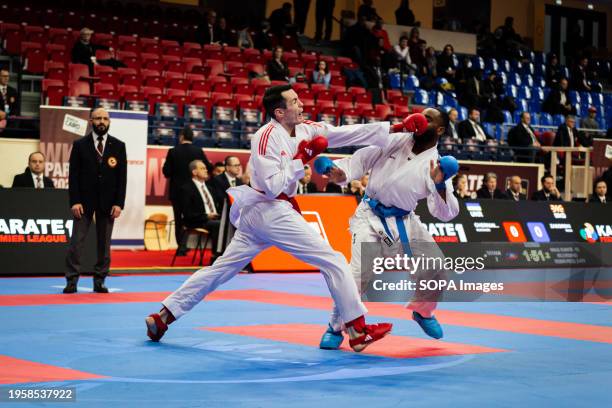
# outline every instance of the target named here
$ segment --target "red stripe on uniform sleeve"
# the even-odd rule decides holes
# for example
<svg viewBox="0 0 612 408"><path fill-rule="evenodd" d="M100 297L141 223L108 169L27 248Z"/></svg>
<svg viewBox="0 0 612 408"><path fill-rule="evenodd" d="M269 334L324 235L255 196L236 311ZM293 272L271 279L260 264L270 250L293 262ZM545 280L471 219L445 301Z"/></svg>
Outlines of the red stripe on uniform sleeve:
<svg viewBox="0 0 612 408"><path fill-rule="evenodd" d="M259 147L259 155L264 156L266 152L268 139L269 136L274 127L273 125L269 125L267 129L264 131L263 135L260 140Z"/></svg>

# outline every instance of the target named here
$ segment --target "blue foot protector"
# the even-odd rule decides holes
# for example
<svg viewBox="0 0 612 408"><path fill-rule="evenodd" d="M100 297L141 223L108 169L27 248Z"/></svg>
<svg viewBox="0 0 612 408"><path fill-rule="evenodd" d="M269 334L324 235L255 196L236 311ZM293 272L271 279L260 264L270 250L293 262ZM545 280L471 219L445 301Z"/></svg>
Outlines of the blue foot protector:
<svg viewBox="0 0 612 408"><path fill-rule="evenodd" d="M331 350L335 350L339 348L342 343L344 338L342 332L343 331L334 331L330 325L321 338L320 345L321 349Z"/></svg>
<svg viewBox="0 0 612 408"><path fill-rule="evenodd" d="M418 323L425 333L432 338L439 339L443 337L443 332L442 328L435 317L433 316L430 318L425 318L415 311L413 311L413 320Z"/></svg>

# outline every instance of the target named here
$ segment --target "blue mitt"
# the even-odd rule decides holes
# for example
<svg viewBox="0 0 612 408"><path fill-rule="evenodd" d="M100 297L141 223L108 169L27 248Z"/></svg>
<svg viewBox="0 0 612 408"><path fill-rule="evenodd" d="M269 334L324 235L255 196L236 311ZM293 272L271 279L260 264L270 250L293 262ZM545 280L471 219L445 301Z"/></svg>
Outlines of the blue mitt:
<svg viewBox="0 0 612 408"><path fill-rule="evenodd" d="M318 174L325 175L335 166L332 160L327 157L323 156L319 156L314 162L314 166L315 170Z"/></svg>
<svg viewBox="0 0 612 408"><path fill-rule="evenodd" d="M459 167L458 161L452 156L444 156L439 159L440 168L443 173L444 177L442 182L436 184L436 188L439 190L446 188L445 184L446 180L447 180L457 174Z"/></svg>

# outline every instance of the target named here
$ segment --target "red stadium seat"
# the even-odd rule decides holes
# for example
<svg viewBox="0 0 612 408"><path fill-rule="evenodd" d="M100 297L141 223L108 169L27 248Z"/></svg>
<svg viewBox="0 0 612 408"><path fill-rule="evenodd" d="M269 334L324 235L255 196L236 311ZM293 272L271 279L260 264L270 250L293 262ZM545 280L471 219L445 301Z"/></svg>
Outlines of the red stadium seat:
<svg viewBox="0 0 612 408"><path fill-rule="evenodd" d="M164 71L163 74L164 78L165 76L166 81L177 79L184 79L184 73L180 72Z"/></svg>
<svg viewBox="0 0 612 408"><path fill-rule="evenodd" d="M179 89L185 91L189 89L190 83L186 79L182 78L174 78L176 79L172 79L167 82L169 88L175 89Z"/></svg>
<svg viewBox="0 0 612 408"><path fill-rule="evenodd" d="M254 95L254 88L252 85L246 84L242 84L234 86L234 94L237 94Z"/></svg>
<svg viewBox="0 0 612 408"><path fill-rule="evenodd" d="M138 93L140 88L141 87L133 85L127 84L122 84L117 87L117 90L121 96L123 98L126 94L131 93Z"/></svg>
<svg viewBox="0 0 612 408"><path fill-rule="evenodd" d="M248 78L239 76L233 76L235 77L231 77L230 82L232 86L241 85L248 85L250 82Z"/></svg>
<svg viewBox="0 0 612 408"><path fill-rule="evenodd" d="M355 95L354 94L355 98L354 100L356 104L359 103L372 103L372 98L371 94L367 93L364 93Z"/></svg>
<svg viewBox="0 0 612 408"><path fill-rule="evenodd" d="M96 75L100 78L100 83L104 83L113 85L113 87L116 87L119 83L119 74L116 72L101 72Z"/></svg>
<svg viewBox="0 0 612 408"><path fill-rule="evenodd" d="M342 111L349 109L354 109L354 107L352 101L336 101L336 107Z"/></svg>
<svg viewBox="0 0 612 408"><path fill-rule="evenodd" d="M95 56L97 60L105 60L110 59L112 58L112 54L110 51L106 50L97 50Z"/></svg>
<svg viewBox="0 0 612 408"><path fill-rule="evenodd" d="M321 91L325 91L327 90L327 86L324 84L320 84L316 83L318 84L311 84L311 89L316 93L320 92Z"/></svg>
<svg viewBox="0 0 612 408"><path fill-rule="evenodd" d="M331 91L325 90L321 90L323 91L319 91L316 96L317 102L324 101L333 101L334 99L334 95Z"/></svg>
<svg viewBox="0 0 612 408"><path fill-rule="evenodd" d="M147 77L144 83L145 86L148 87L164 88L165 86L165 81L162 77L156 76L149 76L151 77Z"/></svg>
<svg viewBox="0 0 612 408"><path fill-rule="evenodd" d="M392 110L390 106L386 104L376 104L374 107L375 112L376 110L376 115L384 119L391 114L392 114Z"/></svg>
<svg viewBox="0 0 612 408"><path fill-rule="evenodd" d="M191 73L194 67L203 65L201 60L197 58L192 58L186 57L181 60L184 64L184 72L189 73Z"/></svg>
<svg viewBox="0 0 612 408"><path fill-rule="evenodd" d="M219 83L214 85L212 90L214 91L212 92L220 92L228 94L232 94L232 86L230 83L224 82L226 83Z"/></svg>
<svg viewBox="0 0 612 408"><path fill-rule="evenodd" d="M75 64L71 63L68 65L69 75L69 80L78 81L82 78L89 78L89 68L87 65L83 64Z"/></svg>
<svg viewBox="0 0 612 408"><path fill-rule="evenodd" d="M31 49L25 53L24 69L29 72L35 74L40 74L44 72L45 63L47 55L46 52L40 49Z"/></svg>
<svg viewBox="0 0 612 408"><path fill-rule="evenodd" d="M42 82L42 90L44 94L48 89L48 88L52 86L57 87L63 87L65 84L65 82L61 80L55 79L43 79Z"/></svg>
<svg viewBox="0 0 612 408"><path fill-rule="evenodd" d="M65 86L49 86L46 93L45 99L45 103L49 105L62 105L63 97L68 94L68 88Z"/></svg>
<svg viewBox="0 0 612 408"><path fill-rule="evenodd" d="M209 74L211 77L215 77L219 74L224 72L225 70L223 61L219 60L212 60L210 59L205 62L205 66L209 66L211 70Z"/></svg>
<svg viewBox="0 0 612 408"><path fill-rule="evenodd" d="M203 91L210 92L210 91L212 87L212 83L208 81L202 80L194 80L196 81L191 81L191 82L190 86L192 90L197 91Z"/></svg>
<svg viewBox="0 0 612 408"><path fill-rule="evenodd" d="M190 82L197 80L205 80L206 78L205 76L201 74L187 73L185 75L185 79L186 79Z"/></svg>
<svg viewBox="0 0 612 408"><path fill-rule="evenodd" d="M128 74L121 75L121 83L125 85L132 85L138 87L142 86L142 80L141 76L135 74L131 74L127 73Z"/></svg>
<svg viewBox="0 0 612 408"><path fill-rule="evenodd" d="M101 91L107 91L111 90L112 91L116 91L115 87L116 86L110 83L98 83L94 84L94 95L100 96Z"/></svg>
<svg viewBox="0 0 612 408"><path fill-rule="evenodd" d="M50 68L47 73L46 77L49 79L59 79L65 81L69 80L68 79L68 70L64 68Z"/></svg>
<svg viewBox="0 0 612 408"><path fill-rule="evenodd" d="M148 86L143 86L140 91L144 95L146 99L147 98L152 95L161 95L163 94L162 89L158 87Z"/></svg>
<svg viewBox="0 0 612 408"><path fill-rule="evenodd" d="M251 101L253 100L253 96L252 95L242 94L233 94L232 99L237 102L244 101Z"/></svg>
<svg viewBox="0 0 612 408"><path fill-rule="evenodd" d="M212 91L210 97L214 104L219 101L222 100L231 99L232 96L231 93L217 92Z"/></svg>
<svg viewBox="0 0 612 408"><path fill-rule="evenodd" d="M359 111L355 109L350 108L348 109L344 109L342 112L340 119L341 125L349 125L354 124L361 123L362 120L361 115Z"/></svg>
<svg viewBox="0 0 612 408"><path fill-rule="evenodd" d="M99 77L99 74L103 73L107 73L111 72L112 73L116 73L115 69L113 67L109 66L96 64L95 66L94 64L94 77Z"/></svg>
<svg viewBox="0 0 612 408"><path fill-rule="evenodd" d="M68 96L86 96L90 95L90 83L83 81L68 81Z"/></svg>
<svg viewBox="0 0 612 408"><path fill-rule="evenodd" d="M23 40L24 36L21 30L17 31L9 31L4 33L3 44L4 49L8 54L13 55L18 55L21 50L21 43Z"/></svg>
<svg viewBox="0 0 612 408"><path fill-rule="evenodd" d="M362 111L362 115L365 123L379 122L383 120L384 120L384 118L378 115L378 113L373 109L368 109L370 110L366 110Z"/></svg>
<svg viewBox="0 0 612 408"><path fill-rule="evenodd" d="M362 87L353 86L348 88L348 92L350 92L353 96L367 93L367 91L366 89Z"/></svg>
<svg viewBox="0 0 612 408"><path fill-rule="evenodd" d="M209 99L210 95L210 93L209 91L197 90L191 90L187 93L191 96L192 100L203 98Z"/></svg>

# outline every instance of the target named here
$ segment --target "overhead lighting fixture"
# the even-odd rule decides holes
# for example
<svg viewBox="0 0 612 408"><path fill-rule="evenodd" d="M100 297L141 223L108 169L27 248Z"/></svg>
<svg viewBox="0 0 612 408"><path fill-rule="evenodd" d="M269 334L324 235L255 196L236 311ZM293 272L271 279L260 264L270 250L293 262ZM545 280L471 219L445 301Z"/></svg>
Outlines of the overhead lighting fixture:
<svg viewBox="0 0 612 408"><path fill-rule="evenodd" d="M558 5L562 5L562 0L555 0L555 3Z"/></svg>
<svg viewBox="0 0 612 408"><path fill-rule="evenodd" d="M593 4L588 4L587 7L589 10L593 10L594 8Z"/></svg>

